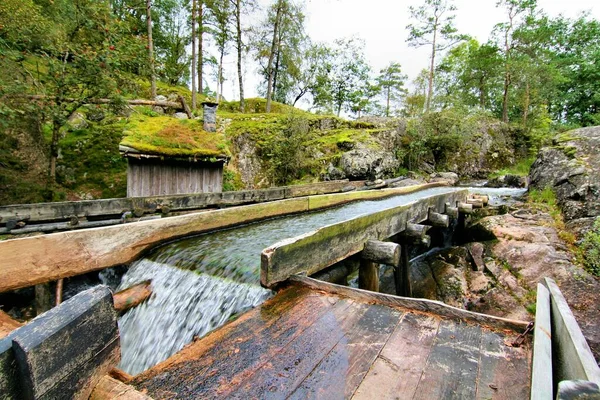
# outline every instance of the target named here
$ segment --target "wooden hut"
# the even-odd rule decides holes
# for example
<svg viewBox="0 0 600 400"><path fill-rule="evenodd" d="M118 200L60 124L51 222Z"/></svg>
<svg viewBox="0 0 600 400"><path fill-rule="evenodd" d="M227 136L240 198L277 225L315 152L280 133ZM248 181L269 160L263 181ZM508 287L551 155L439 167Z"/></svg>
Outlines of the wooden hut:
<svg viewBox="0 0 600 400"><path fill-rule="evenodd" d="M214 115L205 118L205 123L197 120L184 120L166 116L137 115L132 117L124 138L120 145L120 152L128 159L127 180L127 196L132 197L217 192L221 192L223 184L223 168L229 158L226 139L222 133L217 133ZM216 112L216 104L208 102L204 112Z"/></svg>

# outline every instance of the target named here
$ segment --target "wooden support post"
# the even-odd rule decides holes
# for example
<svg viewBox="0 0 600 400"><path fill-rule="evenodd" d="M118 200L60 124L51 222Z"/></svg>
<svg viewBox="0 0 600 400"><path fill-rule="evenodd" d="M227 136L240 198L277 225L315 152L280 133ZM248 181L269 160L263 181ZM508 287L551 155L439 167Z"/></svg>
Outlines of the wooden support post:
<svg viewBox="0 0 600 400"><path fill-rule="evenodd" d="M373 262L365 259L361 259L360 263L359 274L359 288L362 289L377 292L379 291L379 264Z"/></svg>
<svg viewBox="0 0 600 400"><path fill-rule="evenodd" d="M45 283L41 284L35 285L35 305L36 315L39 315L51 309L53 302L53 296L50 287L50 283Z"/></svg>
<svg viewBox="0 0 600 400"><path fill-rule="evenodd" d="M467 199L467 204L471 204L473 207L474 208L483 208L484 204L482 200L474 199L470 198L472 199Z"/></svg>
<svg viewBox="0 0 600 400"><path fill-rule="evenodd" d="M385 242L374 240L368 240L361 255L363 259L382 264L390 265L396 267L400 265L400 251L401 253L400 245L390 242Z"/></svg>
<svg viewBox="0 0 600 400"><path fill-rule="evenodd" d="M473 212L473 205L471 204L466 203L462 202L457 202L457 207L459 211L459 213L468 214L472 214Z"/></svg>
<svg viewBox="0 0 600 400"><path fill-rule="evenodd" d="M193 119L194 117L189 107L186 102L184 97L181 95L178 96L180 102L182 106L189 119Z"/></svg>
<svg viewBox="0 0 600 400"><path fill-rule="evenodd" d="M428 214L428 222L433 226L439 227L448 228L450 224L450 219L448 215L441 214L436 212L431 208L430 207Z"/></svg>
<svg viewBox="0 0 600 400"><path fill-rule="evenodd" d="M150 297L152 293L151 288L151 281L146 281L124 290L113 295L114 307L117 312L123 312L140 304Z"/></svg>
<svg viewBox="0 0 600 400"><path fill-rule="evenodd" d="M56 293L55 298L56 300L55 305L57 306L61 304L62 302L63 289L64 279L59 279L56 284Z"/></svg>
<svg viewBox="0 0 600 400"><path fill-rule="evenodd" d="M454 219L457 219L459 215L459 211L457 207L455 207L451 206L451 203L445 203L445 214Z"/></svg>
<svg viewBox="0 0 600 400"><path fill-rule="evenodd" d="M409 248L408 244L401 244L401 262L399 267L394 270L394 274L396 290L397 296L412 297L412 289L410 280L409 257Z"/></svg>

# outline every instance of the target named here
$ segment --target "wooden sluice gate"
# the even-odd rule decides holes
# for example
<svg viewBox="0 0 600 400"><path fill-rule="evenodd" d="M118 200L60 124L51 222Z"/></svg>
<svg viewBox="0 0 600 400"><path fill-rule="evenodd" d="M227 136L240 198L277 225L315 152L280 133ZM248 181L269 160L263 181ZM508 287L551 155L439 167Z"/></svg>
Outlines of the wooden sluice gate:
<svg viewBox="0 0 600 400"><path fill-rule="evenodd" d="M103 298L103 307L80 307L80 312L72 312L77 296L50 311L56 314L66 313L62 320L73 322L41 327L40 317L0 339L0 390L11 390L24 398L52 398L51 394L63 387L76 398L108 399L273 398L311 398L518 399L551 399L579 393L598 393L600 372L567 305L553 281L547 279L539 289L534 340L530 321L515 321L462 310L437 301L410 298L409 246L430 244L429 232L432 227L444 229L488 202L485 197L469 198L466 190L457 190L326 226L309 233L274 244L262 252L261 284L276 291L276 296L194 342L166 360L136 376L108 375L118 355L113 352L116 312L104 287L78 297ZM134 225L48 235L44 246L64 246L73 237L82 254L66 269L57 249L43 264L41 254L26 256L21 264L31 279L13 278L0 285L2 291L124 263L163 240L278 215L323 208L360 198L374 198L400 194L395 190L377 193L363 192L316 196L145 222L135 231ZM106 340L83 361L71 362L63 356L77 350L80 342L65 341L64 346L44 353L49 366L62 362L71 366L53 377L37 375L27 355L27 332L41 332L49 340L68 336L63 332L82 318L102 321ZM377 293L379 263L394 266L396 289L403 297ZM344 281L357 265L360 289L318 280ZM0 257L0 275L4 278L18 270L14 267L7 270ZM78 333L82 338L100 330L91 326ZM106 320L90 317L94 309L102 309ZM110 245L109 234L116 234L121 246ZM0 242L0 256L8 245ZM35 340L40 347L45 340Z"/></svg>

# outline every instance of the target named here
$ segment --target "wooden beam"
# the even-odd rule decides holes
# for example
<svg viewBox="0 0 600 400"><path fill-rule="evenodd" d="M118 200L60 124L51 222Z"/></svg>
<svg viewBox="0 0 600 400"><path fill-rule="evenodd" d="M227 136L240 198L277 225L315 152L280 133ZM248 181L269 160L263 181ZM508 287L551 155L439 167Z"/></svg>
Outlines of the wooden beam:
<svg viewBox="0 0 600 400"><path fill-rule="evenodd" d="M114 294L113 298L115 310L118 312L123 312L140 304L149 298L152 294L151 285L151 281L146 281Z"/></svg>
<svg viewBox="0 0 600 400"><path fill-rule="evenodd" d="M401 253L400 245L390 242L386 242L375 240L368 240L365 245L362 254L362 258L376 263L390 265L396 267L400 265L400 251Z"/></svg>
<svg viewBox="0 0 600 400"><path fill-rule="evenodd" d="M553 390L554 386L552 364L552 340L550 298L549 292L544 285L538 283L537 290L537 296L535 322L533 351L531 381L531 400L545 400L553 398Z"/></svg>
<svg viewBox="0 0 600 400"><path fill-rule="evenodd" d="M476 200L481 200L486 207L489 203L489 196L485 195L474 194L470 196L470 197Z"/></svg>
<svg viewBox="0 0 600 400"><path fill-rule="evenodd" d="M194 117L191 110L187 104L185 99L182 95L178 95L179 102L181 103L181 107L184 111L188 117L190 119L194 119Z"/></svg>
<svg viewBox="0 0 600 400"><path fill-rule="evenodd" d="M451 203L446 203L444 213L450 217L450 218L457 219L459 216L459 211L457 207L455 207L451 206Z"/></svg>
<svg viewBox="0 0 600 400"><path fill-rule="evenodd" d="M584 380L593 382L600 385L600 369L585 338L582 333L576 320L560 290L553 279L545 278L544 283L550 293L551 300L552 320L553 329L552 333L553 343L553 350L557 351L553 355L553 359L562 361L554 365L554 370L556 371L555 382L566 380Z"/></svg>
<svg viewBox="0 0 600 400"><path fill-rule="evenodd" d="M407 223L405 229L401 232L401 236L406 238L415 239L421 239L425 237L428 230L431 229L431 226L412 223ZM429 209L428 214L429 216Z"/></svg>
<svg viewBox="0 0 600 400"><path fill-rule="evenodd" d="M94 388L88 400L152 400L152 398L138 391L133 387L117 380L109 376L105 375L100 379L98 383Z"/></svg>
<svg viewBox="0 0 600 400"><path fill-rule="evenodd" d="M379 291L379 264L376 263L363 258L360 262L359 275L359 288L370 291L377 292Z"/></svg>
<svg viewBox="0 0 600 400"><path fill-rule="evenodd" d="M137 105L155 106L166 107L164 108L182 109L182 104L178 102L162 101L157 101L142 99L135 99L131 100L124 100L128 105L139 106ZM23 98L31 100L39 100L49 102L55 102L56 98L52 96L40 95L14 95L8 97L17 98ZM96 99L92 98L90 99L85 99L84 104L112 104L116 102L111 99ZM61 102L80 102L82 99L68 98L61 98Z"/></svg>
<svg viewBox="0 0 600 400"><path fill-rule="evenodd" d="M429 212L428 219L427 221L433 226L437 227L448 228L450 224L450 217L441 213L436 212L430 208Z"/></svg>
<svg viewBox="0 0 600 400"><path fill-rule="evenodd" d="M457 202L457 207L459 211L459 213L466 214L472 214L474 210L473 211L473 206L474 205L463 202Z"/></svg>
<svg viewBox="0 0 600 400"><path fill-rule="evenodd" d="M474 199L470 198L472 199L467 199L466 203L469 204L470 204L474 207L472 208L483 208L484 206L484 204L482 200Z"/></svg>
<svg viewBox="0 0 600 400"><path fill-rule="evenodd" d="M22 326L23 324L15 320L6 313L0 309L0 339L4 338L14 330Z"/></svg>
<svg viewBox="0 0 600 400"><path fill-rule="evenodd" d="M489 326L498 329L509 329L520 334L530 323L525 321L512 320L469 311L450 306L438 301L423 299L414 299L367 291L333 284L319 281L307 277L299 276L292 276L290 281L299 285L349 298L356 301L371 303L394 307L400 307L409 310L434 313L442 317L446 317Z"/></svg>
<svg viewBox="0 0 600 400"><path fill-rule="evenodd" d="M399 296L412 297L412 287L410 279L410 262L409 257L410 249L409 245L405 244L401 244L401 264L394 271L396 294Z"/></svg>
<svg viewBox="0 0 600 400"><path fill-rule="evenodd" d="M272 287L278 283L284 281L293 275L299 274L312 275L363 250L365 243L369 240L385 240L405 230L408 221L426 221L430 206L442 211L445 201L455 201L466 198L466 191L458 191L427 197L409 204L388 209L367 215L363 215L350 220L324 227L297 237L284 240L271 246L263 251L261 257L261 283L267 287Z"/></svg>

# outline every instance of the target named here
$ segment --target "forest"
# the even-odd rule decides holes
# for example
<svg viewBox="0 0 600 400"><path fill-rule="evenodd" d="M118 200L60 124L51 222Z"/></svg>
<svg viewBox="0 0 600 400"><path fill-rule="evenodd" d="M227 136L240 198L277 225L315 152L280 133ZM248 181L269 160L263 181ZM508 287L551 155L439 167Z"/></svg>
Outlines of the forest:
<svg viewBox="0 0 600 400"><path fill-rule="evenodd" d="M1 204L65 199L82 180L89 180L86 190L94 197L123 196L124 160L118 155L117 146L128 123L128 114L121 112L131 98L155 99L158 94L178 93L188 100L194 113L200 116L199 103L206 98L214 99L232 112L247 113L244 83L247 71L254 67L262 79L257 92L266 99L263 112L267 114L301 104L313 114L341 116L355 121L370 115L404 120L408 126L402 149L397 150L402 169L418 169L414 155L427 152L450 153L467 140L465 121L500 122L517 144L519 158L530 158L555 132L598 124L600 99L600 23L586 13L574 19L548 16L533 0L499 0L496 6L504 21L494 27L488 42L480 43L466 32L459 32L454 24L458 11L451 0L424 0L420 6L406 8L412 22L406 27L408 45L427 48L431 59L416 78L408 80L398 59L379 71L373 69L364 53L364 44L359 37L342 37L332 43L314 42L306 32L305 2L298 0L273 0L268 3L248 0L5 0L0 3L0 178ZM235 68L237 99L223 97L225 68ZM79 129L66 129L75 112L85 107L87 120ZM97 115L93 136L83 132ZM88 106L98 99L108 99L108 106ZM234 55L236 65L224 64L224 57ZM298 176L272 182L287 183ZM76 168L84 173L67 173Z"/></svg>

